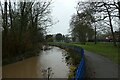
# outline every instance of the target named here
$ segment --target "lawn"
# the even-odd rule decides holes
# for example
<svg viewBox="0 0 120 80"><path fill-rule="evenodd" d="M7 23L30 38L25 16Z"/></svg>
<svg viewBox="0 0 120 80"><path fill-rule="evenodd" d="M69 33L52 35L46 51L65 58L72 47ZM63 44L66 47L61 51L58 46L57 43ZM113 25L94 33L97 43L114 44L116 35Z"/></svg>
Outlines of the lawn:
<svg viewBox="0 0 120 80"><path fill-rule="evenodd" d="M97 54L103 55L104 56L112 60L113 62L118 63L120 64L120 59L118 57L118 49L119 51L118 47L114 47L112 43L98 43L96 44L92 43L88 42L90 43L86 43L86 45L82 45L79 43L71 43L74 44L83 48L86 50L93 52Z"/></svg>

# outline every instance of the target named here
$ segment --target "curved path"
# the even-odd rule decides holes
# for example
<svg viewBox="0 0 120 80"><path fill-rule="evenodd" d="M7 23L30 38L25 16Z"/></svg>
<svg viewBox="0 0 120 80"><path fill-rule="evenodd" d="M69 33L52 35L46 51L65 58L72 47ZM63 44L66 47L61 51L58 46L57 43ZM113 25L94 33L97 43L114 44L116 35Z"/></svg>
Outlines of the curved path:
<svg viewBox="0 0 120 80"><path fill-rule="evenodd" d="M87 75L85 75L89 78L118 78L118 65L113 63L113 62L106 58L100 55L95 54L91 52L85 51L86 65L86 71Z"/></svg>

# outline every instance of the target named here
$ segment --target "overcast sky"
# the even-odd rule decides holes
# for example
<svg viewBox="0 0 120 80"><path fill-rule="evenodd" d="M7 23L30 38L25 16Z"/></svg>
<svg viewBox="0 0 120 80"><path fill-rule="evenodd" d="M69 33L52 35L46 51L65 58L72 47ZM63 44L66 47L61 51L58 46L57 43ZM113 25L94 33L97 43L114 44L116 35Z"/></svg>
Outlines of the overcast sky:
<svg viewBox="0 0 120 80"><path fill-rule="evenodd" d="M69 27L69 23L72 15L76 12L75 8L77 4L77 0L53 0L54 3L52 4L53 8L52 6L52 12L53 20L55 21L59 20L59 22L54 25L50 28L49 29L48 34L56 34L57 33L68 34L69 30L68 32Z"/></svg>

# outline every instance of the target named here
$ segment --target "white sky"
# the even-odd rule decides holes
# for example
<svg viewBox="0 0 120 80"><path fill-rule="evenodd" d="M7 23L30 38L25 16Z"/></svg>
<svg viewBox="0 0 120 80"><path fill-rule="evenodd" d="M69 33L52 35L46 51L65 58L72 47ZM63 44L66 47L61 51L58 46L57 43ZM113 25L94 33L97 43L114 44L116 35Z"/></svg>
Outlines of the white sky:
<svg viewBox="0 0 120 80"><path fill-rule="evenodd" d="M52 12L53 20L57 21L58 19L59 21L59 22L51 27L51 28L48 29L48 34L55 34L60 33L64 34L64 35L69 33L69 28L70 28L69 24L71 17L75 12L76 14L76 9L75 8L77 4L78 1L93 1L91 2L96 1L105 1L103 0L53 0L54 3L52 4L53 8L52 9L53 11ZM105 0L108 1L112 1L112 0ZM117 1L118 0L114 0L113 1Z"/></svg>
<svg viewBox="0 0 120 80"><path fill-rule="evenodd" d="M53 6L52 11L53 20L57 21L58 20L60 21L54 25L50 28L49 29L48 34L56 34L57 33L68 34L69 30L68 32L69 27L69 23L72 15L76 12L75 8L77 4L77 0L53 0L54 3L51 5Z"/></svg>
<svg viewBox="0 0 120 80"><path fill-rule="evenodd" d="M56 22L58 20L60 21L51 27L49 28L48 29L48 34L55 34L60 33L64 34L64 35L69 33L69 28L70 28L69 24L71 17L75 12L76 14L76 9L75 8L77 4L78 1L88 1L86 0L53 0L53 3L51 9L52 7L52 14L53 22ZM4 2L4 0L0 0L0 1ZM92 0L87 0L90 1L94 1Z"/></svg>
<svg viewBox="0 0 120 80"><path fill-rule="evenodd" d="M48 34L56 34L57 33L68 34L69 30L68 32L69 26L69 22L71 18L72 15L76 12L75 8L77 4L77 1L79 0L53 0L52 2L54 3L50 6L53 6L51 7L52 9L52 13L51 13L53 20L53 22L60 21L51 27L49 28L48 29ZM14 2L15 1L23 1L21 0L10 0ZM0 1L4 2L4 0L0 0Z"/></svg>

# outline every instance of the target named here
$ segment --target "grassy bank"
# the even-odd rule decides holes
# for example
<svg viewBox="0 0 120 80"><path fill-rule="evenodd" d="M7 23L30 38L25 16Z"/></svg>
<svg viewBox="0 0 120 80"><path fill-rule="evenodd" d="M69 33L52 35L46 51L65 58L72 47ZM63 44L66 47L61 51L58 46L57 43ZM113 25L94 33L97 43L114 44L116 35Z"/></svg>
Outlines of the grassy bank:
<svg viewBox="0 0 120 80"><path fill-rule="evenodd" d="M88 42L90 43L86 43L86 45L82 45L79 43L71 43L76 45L82 47L86 50L90 51L91 52L95 52L93 53L99 54L108 58L112 60L113 62L118 63L120 64L120 59L118 57L118 49L119 51L118 47L113 46L113 44L111 43L99 43L95 44L91 42L92 43Z"/></svg>
<svg viewBox="0 0 120 80"><path fill-rule="evenodd" d="M118 54L119 50L118 47L114 47L112 43L100 43L94 44L93 42L90 42L86 43L86 45L82 45L79 43L62 43L60 44L68 45L73 46L71 45L79 46L83 48L88 51L93 52L95 53L106 57L113 61L113 62L118 63L120 64L120 58L118 58ZM58 43L57 42L57 44L58 44Z"/></svg>

